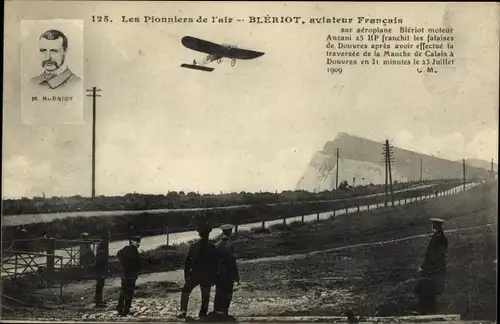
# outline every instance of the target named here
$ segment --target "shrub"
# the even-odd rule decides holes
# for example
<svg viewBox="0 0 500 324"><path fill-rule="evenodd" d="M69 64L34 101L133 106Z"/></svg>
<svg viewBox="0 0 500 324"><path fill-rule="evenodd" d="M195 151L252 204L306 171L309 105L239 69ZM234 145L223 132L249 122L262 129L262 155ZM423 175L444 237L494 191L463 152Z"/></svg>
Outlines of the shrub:
<svg viewBox="0 0 500 324"><path fill-rule="evenodd" d="M288 224L283 223L280 223L269 226L271 227L269 228L274 231L274 230L279 231L285 231L289 230L289 228Z"/></svg>
<svg viewBox="0 0 500 324"><path fill-rule="evenodd" d="M291 229L295 229L303 227L307 224L306 223L301 221L292 221L294 222L290 222L288 226Z"/></svg>
<svg viewBox="0 0 500 324"><path fill-rule="evenodd" d="M256 234L269 234L272 232L267 228L263 228L259 226L260 227L255 227L250 229L250 231Z"/></svg>

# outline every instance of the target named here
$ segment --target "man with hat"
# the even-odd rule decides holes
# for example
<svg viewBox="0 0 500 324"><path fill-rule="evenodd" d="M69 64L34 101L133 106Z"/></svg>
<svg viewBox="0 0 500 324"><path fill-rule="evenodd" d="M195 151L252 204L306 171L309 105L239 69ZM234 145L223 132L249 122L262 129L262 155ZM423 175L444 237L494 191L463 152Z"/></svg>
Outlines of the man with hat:
<svg viewBox="0 0 500 324"><path fill-rule="evenodd" d="M117 310L120 316L125 316L129 314L132 303L136 280L141 269L141 258L138 249L140 245L141 237L139 236L134 236L130 238L129 245L118 251L117 256L120 262L122 269L121 288Z"/></svg>
<svg viewBox="0 0 500 324"><path fill-rule="evenodd" d="M217 272L217 257L215 245L209 241L209 235L212 229L207 223L201 223L197 230L200 236L200 240L190 245L185 261L184 273L185 283L182 289L180 311L178 318L185 318L187 313L189 298L192 291L196 286L200 286L202 301L199 313L199 317L207 317L210 295L211 286L214 285Z"/></svg>
<svg viewBox="0 0 500 324"><path fill-rule="evenodd" d="M79 257L80 265L84 267L85 269L90 270L95 260L95 256L91 246L92 240L91 242L89 234L85 232L86 233L81 233L80 238L81 238L80 247L80 252Z"/></svg>
<svg viewBox="0 0 500 324"><path fill-rule="evenodd" d="M431 218L432 225L432 229L434 233L428 246L425 254L424 261L419 271L423 279L417 284L415 291L419 297L419 302L420 312L426 314L435 314L437 311L437 296L444 292L446 269L446 260L448 244L447 240L443 231L443 226L444 220L437 218Z"/></svg>
<svg viewBox="0 0 500 324"><path fill-rule="evenodd" d="M240 283L239 273L235 253L234 247L230 239L231 237L234 226L230 224L225 224L220 227L223 233L223 235L220 240L216 244L217 253L219 258L219 263L216 282L216 292L214 302L214 311L225 316L229 316L229 308L232 298L234 286L234 282Z"/></svg>
<svg viewBox="0 0 500 324"><path fill-rule="evenodd" d="M109 243L110 235L109 231L105 230L101 233L100 241L97 246L96 251L96 256L95 261L93 266L93 270L96 278L96 283L95 300L96 308L101 308L106 307L106 303L103 302L103 291L105 283L105 279L108 273L109 259Z"/></svg>

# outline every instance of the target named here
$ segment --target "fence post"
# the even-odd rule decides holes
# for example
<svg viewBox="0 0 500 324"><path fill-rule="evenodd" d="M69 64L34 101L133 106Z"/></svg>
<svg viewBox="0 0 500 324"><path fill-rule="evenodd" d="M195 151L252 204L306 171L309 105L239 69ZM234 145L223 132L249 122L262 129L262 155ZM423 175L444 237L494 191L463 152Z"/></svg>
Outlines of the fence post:
<svg viewBox="0 0 500 324"><path fill-rule="evenodd" d="M302 223L304 223L304 215L302 215L301 218Z"/></svg>
<svg viewBox="0 0 500 324"><path fill-rule="evenodd" d="M235 230L235 233L238 233L238 223L235 223L235 228L234 226Z"/></svg>
<svg viewBox="0 0 500 324"><path fill-rule="evenodd" d="M18 264L18 256L16 252L13 253L16 253L15 256L14 273L14 278L18 277L17 276Z"/></svg>
<svg viewBox="0 0 500 324"><path fill-rule="evenodd" d="M52 284L53 275L54 273L55 253L55 239L51 238L50 237L47 241L47 255L46 259L47 273L48 278L46 278L49 284Z"/></svg>
<svg viewBox="0 0 500 324"><path fill-rule="evenodd" d="M370 209L369 210L370 206L368 203L367 207L367 211L371 210Z"/></svg>
<svg viewBox="0 0 500 324"><path fill-rule="evenodd" d="M166 244L168 248L169 245L169 227L167 224L165 227L166 239Z"/></svg>
<svg viewBox="0 0 500 324"><path fill-rule="evenodd" d="M317 212L317 221L321 220L320 219L320 214L321 213Z"/></svg>
<svg viewBox="0 0 500 324"><path fill-rule="evenodd" d="M360 206L358 204L357 208L357 212L360 212Z"/></svg>
<svg viewBox="0 0 500 324"><path fill-rule="evenodd" d="M404 204L408 203L407 202L407 198L405 196L404 200Z"/></svg>
<svg viewBox="0 0 500 324"><path fill-rule="evenodd" d="M47 271L50 272L54 270L55 252L55 241L53 238L49 238L48 240L47 238L47 254L46 261Z"/></svg>
<svg viewBox="0 0 500 324"><path fill-rule="evenodd" d="M336 210L333 210L333 216L334 218L336 214Z"/></svg>
<svg viewBox="0 0 500 324"><path fill-rule="evenodd" d="M283 217L283 224L286 225L286 217ZM264 228L264 227L263 226L263 228Z"/></svg>
<svg viewBox="0 0 500 324"><path fill-rule="evenodd" d="M74 253L73 246L71 246L69 247L69 251L68 253L70 258L69 260L69 264L72 265L77 265L77 263L75 259L75 255Z"/></svg>
<svg viewBox="0 0 500 324"><path fill-rule="evenodd" d="M348 207L346 207L345 210L346 212L346 216L348 213Z"/></svg>
<svg viewBox="0 0 500 324"><path fill-rule="evenodd" d="M261 223L262 229L265 229L265 221L262 221L262 225ZM285 218L284 219L285 221Z"/></svg>

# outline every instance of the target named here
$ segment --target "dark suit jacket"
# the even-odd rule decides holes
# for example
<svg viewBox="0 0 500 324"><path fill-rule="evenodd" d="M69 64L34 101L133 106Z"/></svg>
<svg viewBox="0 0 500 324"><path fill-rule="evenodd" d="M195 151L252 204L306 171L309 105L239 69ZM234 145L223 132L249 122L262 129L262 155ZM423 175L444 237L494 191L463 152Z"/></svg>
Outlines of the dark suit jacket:
<svg viewBox="0 0 500 324"><path fill-rule="evenodd" d="M217 252L219 260L218 273L218 280L233 281L239 281L239 273L235 253L234 247L228 237L223 237L216 245Z"/></svg>
<svg viewBox="0 0 500 324"><path fill-rule="evenodd" d="M438 231L434 233L425 253L424 261L422 267L424 274L431 275L439 273L446 273L446 260L448 243L443 231Z"/></svg>
<svg viewBox="0 0 500 324"><path fill-rule="evenodd" d="M186 280L192 280L193 282L205 284L214 284L215 282L217 272L218 258L214 244L207 240L203 240L203 239L191 244L185 260L185 266L184 271Z"/></svg>
<svg viewBox="0 0 500 324"><path fill-rule="evenodd" d="M31 82L45 88L50 89L62 88L75 83L76 83L82 80L77 76L68 68L67 68L59 74L52 78L48 78L44 72L39 76L32 78Z"/></svg>
<svg viewBox="0 0 500 324"><path fill-rule="evenodd" d="M137 278L141 269L141 258L137 248L132 245L128 245L120 250L117 254L117 256L121 264L124 278L135 279Z"/></svg>

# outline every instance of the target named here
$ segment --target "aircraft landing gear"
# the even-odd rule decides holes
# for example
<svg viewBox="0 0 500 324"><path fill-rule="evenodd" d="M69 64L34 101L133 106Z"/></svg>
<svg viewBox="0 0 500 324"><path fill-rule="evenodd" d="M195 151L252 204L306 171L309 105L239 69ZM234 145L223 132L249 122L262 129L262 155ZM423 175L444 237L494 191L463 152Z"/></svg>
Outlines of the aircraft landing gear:
<svg viewBox="0 0 500 324"><path fill-rule="evenodd" d="M232 67L234 67L236 62L236 59L232 59L231 64Z"/></svg>

